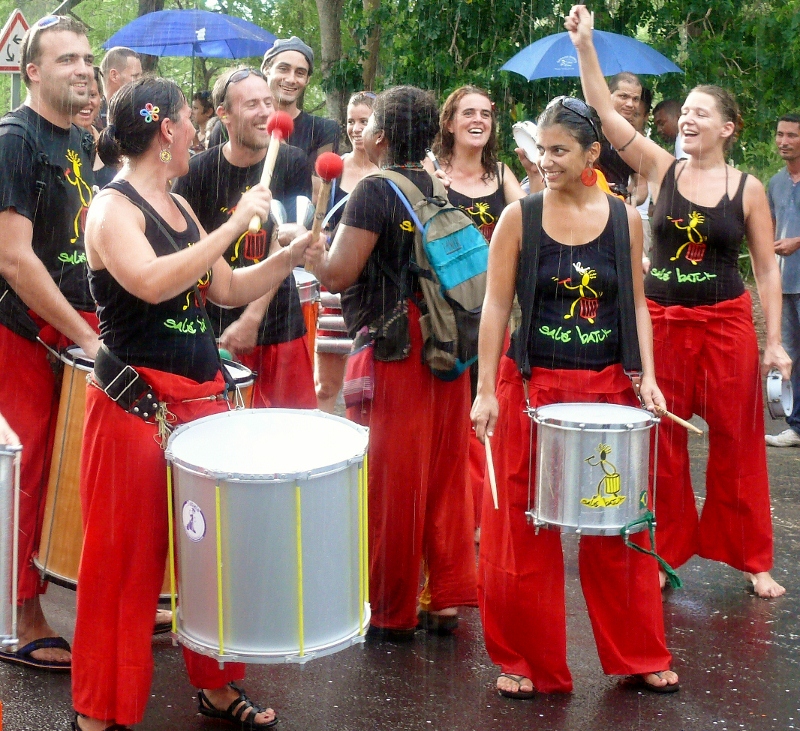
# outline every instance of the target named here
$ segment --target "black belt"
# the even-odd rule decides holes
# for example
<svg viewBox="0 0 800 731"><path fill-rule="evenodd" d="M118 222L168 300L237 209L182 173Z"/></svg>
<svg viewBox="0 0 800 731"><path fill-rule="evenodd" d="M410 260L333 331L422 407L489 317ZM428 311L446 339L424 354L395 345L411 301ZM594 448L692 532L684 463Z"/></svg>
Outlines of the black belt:
<svg viewBox="0 0 800 731"><path fill-rule="evenodd" d="M94 376L102 390L116 403L126 411L145 420L155 417L158 405L158 400L152 388L138 373L132 366L126 364L107 349L106 345L101 345L94 363Z"/></svg>

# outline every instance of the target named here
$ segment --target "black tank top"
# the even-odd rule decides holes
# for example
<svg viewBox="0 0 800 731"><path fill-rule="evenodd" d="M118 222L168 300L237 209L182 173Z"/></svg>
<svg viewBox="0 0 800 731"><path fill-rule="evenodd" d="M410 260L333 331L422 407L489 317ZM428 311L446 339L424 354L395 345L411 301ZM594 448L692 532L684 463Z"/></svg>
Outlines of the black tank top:
<svg viewBox="0 0 800 731"><path fill-rule="evenodd" d="M531 336L528 348L531 366L552 369L581 369L598 371L610 365L620 362L618 287L611 216L604 230L598 238L583 245L569 246L559 243L542 231Z"/></svg>
<svg viewBox="0 0 800 731"><path fill-rule="evenodd" d="M677 189L676 161L665 174L652 219L654 245L651 255L652 267L645 281L645 292L648 297L663 306L680 305L688 307L713 304L738 297L744 292L744 285L738 270L738 258L746 231L743 206L743 192L747 175L743 174L738 188L732 200L728 197L727 190L718 204L714 207L700 206L684 198Z"/></svg>
<svg viewBox="0 0 800 731"><path fill-rule="evenodd" d="M213 334L196 299L194 289L190 289L171 299L157 304L150 304L132 295L119 284L106 269L96 270L89 269L89 281L91 292L97 304L101 338L110 351L129 365L147 367L187 377L199 382L213 380L219 369L219 360ZM198 241L200 237L197 225L180 203L176 202L186 222L186 229L180 232L173 229L126 180L115 180L107 186L124 194L139 207L150 212L173 238L179 249L183 249ZM150 215L145 214L145 236L158 257L176 252ZM202 297L212 280L210 270L197 285Z"/></svg>
<svg viewBox="0 0 800 731"><path fill-rule="evenodd" d="M451 187L448 192L448 197L452 205L460 208L470 215L473 222L479 229L489 243L497 222L506 204L503 188L502 175L498 175L498 189L489 195L475 198L462 194Z"/></svg>

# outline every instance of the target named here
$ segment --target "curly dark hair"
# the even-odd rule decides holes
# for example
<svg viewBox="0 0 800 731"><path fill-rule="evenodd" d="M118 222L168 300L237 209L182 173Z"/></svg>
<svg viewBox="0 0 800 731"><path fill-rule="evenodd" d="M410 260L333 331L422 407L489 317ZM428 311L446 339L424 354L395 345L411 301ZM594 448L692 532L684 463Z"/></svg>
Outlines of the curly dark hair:
<svg viewBox="0 0 800 731"><path fill-rule="evenodd" d="M477 86L467 85L457 89L448 96L442 108L440 116L440 130L433 146L434 153L438 159L446 164L451 164L454 148L455 139L453 133L448 130L448 126L454 119L460 102L466 96L472 94L478 94L488 99L492 106L492 124L489 138L482 151L481 162L484 172L481 179L487 182L496 175L498 162L497 153L498 144L496 130L496 117L492 100L487 91Z"/></svg>
<svg viewBox="0 0 800 731"><path fill-rule="evenodd" d="M396 86L385 91L377 96L373 109L374 129L383 132L388 143L389 164L418 163L423 159L439 129L438 112L436 101L432 93L412 86Z"/></svg>

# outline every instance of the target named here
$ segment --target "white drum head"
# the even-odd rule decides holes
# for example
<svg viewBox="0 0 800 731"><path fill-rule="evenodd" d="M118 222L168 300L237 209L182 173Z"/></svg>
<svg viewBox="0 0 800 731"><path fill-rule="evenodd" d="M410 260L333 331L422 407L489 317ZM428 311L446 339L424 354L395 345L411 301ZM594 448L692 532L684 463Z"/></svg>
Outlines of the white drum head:
<svg viewBox="0 0 800 731"><path fill-rule="evenodd" d="M543 406L536 409L534 418L539 423L543 423L570 428L583 429L604 429L617 430L647 427L653 423L654 416L644 409L621 405L601 403L561 403Z"/></svg>
<svg viewBox="0 0 800 731"><path fill-rule="evenodd" d="M248 385L254 381L253 372L248 368L240 363L226 359L221 359L222 367L223 367L232 380L237 386Z"/></svg>
<svg viewBox="0 0 800 731"><path fill-rule="evenodd" d="M368 430L348 420L314 410L264 409L244 409L210 416L180 427L169 439L166 455L167 459L199 473L230 481L275 481L332 473L362 458L367 448Z"/></svg>
<svg viewBox="0 0 800 731"><path fill-rule="evenodd" d="M783 380L780 372L776 369L772 369L768 374L766 383L767 387L768 407L771 417L777 419L787 417L791 415L793 407L793 391L790 380Z"/></svg>
<svg viewBox="0 0 800 731"><path fill-rule="evenodd" d="M512 126L512 133L518 146L523 149L526 155L530 161L536 163L539 157L536 140L537 128L533 122L527 121L516 123Z"/></svg>
<svg viewBox="0 0 800 731"><path fill-rule="evenodd" d="M89 371L93 370L94 364L94 360L88 357L80 346L74 345L67 348L60 356L61 360L66 364L77 368L80 370Z"/></svg>

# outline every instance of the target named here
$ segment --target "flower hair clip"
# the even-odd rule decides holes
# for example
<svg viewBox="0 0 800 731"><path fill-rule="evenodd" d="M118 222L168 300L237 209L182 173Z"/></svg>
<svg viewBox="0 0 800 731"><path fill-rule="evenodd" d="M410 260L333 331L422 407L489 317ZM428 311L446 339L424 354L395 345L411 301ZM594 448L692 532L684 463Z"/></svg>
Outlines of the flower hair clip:
<svg viewBox="0 0 800 731"><path fill-rule="evenodd" d="M147 103L144 108L140 110L140 114L145 118L145 122L148 123L159 120L159 107L155 106L151 103Z"/></svg>

